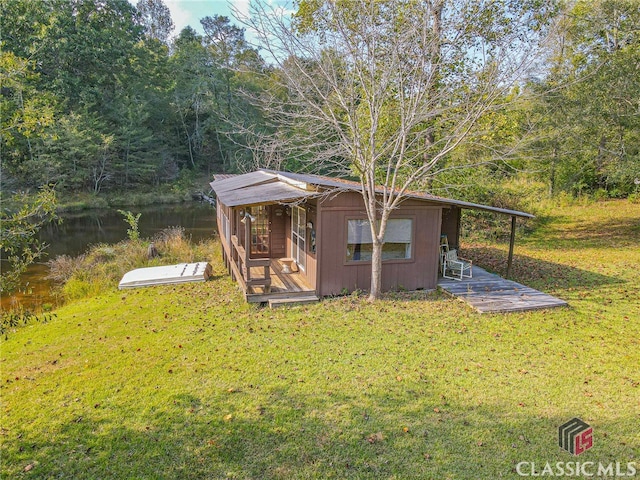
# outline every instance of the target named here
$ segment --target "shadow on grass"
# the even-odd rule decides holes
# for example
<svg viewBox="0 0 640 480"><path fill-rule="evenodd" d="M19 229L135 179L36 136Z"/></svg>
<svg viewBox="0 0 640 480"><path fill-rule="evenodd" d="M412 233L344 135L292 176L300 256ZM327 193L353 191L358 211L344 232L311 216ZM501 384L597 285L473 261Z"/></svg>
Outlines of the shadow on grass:
<svg viewBox="0 0 640 480"><path fill-rule="evenodd" d="M166 407L147 412L146 425L136 429L127 426L127 418L116 423L116 415L107 416L96 407L70 421L35 438L15 437L4 442L3 467L5 473L32 478L158 478L171 479L232 478L252 479L327 478L518 478L515 468L520 461L535 461L541 470L545 462L576 461L574 457L558 448L557 427L569 419L528 415L524 408L493 405L463 405L433 393L389 384L389 388L346 396L337 396L328 392L313 395L297 393L295 385L271 390L269 404L247 411L242 392L210 402L187 393L175 395ZM613 461L633 458L632 448L620 440L633 435L629 419L622 418L613 423L597 423L586 417L597 433L598 453L585 452L580 461Z"/></svg>
<svg viewBox="0 0 640 480"><path fill-rule="evenodd" d="M578 268L515 254L513 259L510 279L528 286L543 289L560 289L603 286L621 284L626 282L621 279ZM494 247L472 246L464 247L464 256L472 259L474 263L488 270L505 278L508 260L508 253Z"/></svg>
<svg viewBox="0 0 640 480"><path fill-rule="evenodd" d="M577 245L581 248L610 248L614 246L640 246L640 219L636 216L631 215L624 217L618 215L614 218L607 217L594 213L593 218L585 219L577 219L561 216L546 216L542 218L536 219L536 229L540 230L528 239L535 244L544 246L552 244L560 248L573 248Z"/></svg>
<svg viewBox="0 0 640 480"><path fill-rule="evenodd" d="M217 281L219 280L228 278L230 276L223 274L213 274L207 278L206 282L210 282Z"/></svg>

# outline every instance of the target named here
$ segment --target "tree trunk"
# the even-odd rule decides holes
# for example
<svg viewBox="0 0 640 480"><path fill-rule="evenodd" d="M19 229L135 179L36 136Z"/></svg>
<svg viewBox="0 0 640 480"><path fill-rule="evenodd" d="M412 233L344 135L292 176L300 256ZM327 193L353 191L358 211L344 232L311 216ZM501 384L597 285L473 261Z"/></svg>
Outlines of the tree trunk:
<svg viewBox="0 0 640 480"><path fill-rule="evenodd" d="M379 298L382 291L382 249L383 243L374 238L372 246L371 273L371 285L368 300L372 302Z"/></svg>
<svg viewBox="0 0 640 480"><path fill-rule="evenodd" d="M558 160L558 147L554 145L551 161L550 175L549 188L549 197L552 198L555 192L556 176L556 167Z"/></svg>
<svg viewBox="0 0 640 480"><path fill-rule="evenodd" d="M598 188L606 189L607 186L605 170L605 167L607 152L606 153L607 140L606 136L603 134L600 139L598 147L598 153L595 164L596 172L597 179L596 180Z"/></svg>
<svg viewBox="0 0 640 480"><path fill-rule="evenodd" d="M438 93L437 91L439 87L438 81L440 74L440 70L442 43L442 15L444 4L441 0L437 0L432 2L428 2L432 12L431 41L430 55L432 60L432 67L434 80L431 84L431 97L437 97ZM435 120L435 116L430 125L425 132L425 145L422 164L426 166L430 164L434 156L431 150L435 142L435 132L434 128ZM433 176L430 175L426 177L425 187L427 192L431 191L433 184Z"/></svg>

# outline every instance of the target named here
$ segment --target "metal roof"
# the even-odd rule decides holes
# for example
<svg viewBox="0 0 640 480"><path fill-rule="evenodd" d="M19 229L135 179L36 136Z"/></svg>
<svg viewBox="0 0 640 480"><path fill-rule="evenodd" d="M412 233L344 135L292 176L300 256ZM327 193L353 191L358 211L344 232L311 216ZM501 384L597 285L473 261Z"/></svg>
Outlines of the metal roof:
<svg viewBox="0 0 640 480"><path fill-rule="evenodd" d="M233 190L240 188L244 188L264 183L276 181L277 179L274 175L265 171L259 170L254 172L238 175L222 175L221 178L214 177L214 181L210 184L214 191L218 194Z"/></svg>
<svg viewBox="0 0 640 480"><path fill-rule="evenodd" d="M353 191L361 191L361 184L353 181L317 175L276 171L265 169L235 176L226 176L222 179L212 182L211 186L222 203L228 206L251 205L296 201L311 196L320 195L312 186L316 186L331 190L343 189ZM464 208L487 211L525 218L533 218L534 215L524 212L440 197L420 192L407 192L405 196L409 198ZM378 188L379 193L383 190Z"/></svg>
<svg viewBox="0 0 640 480"><path fill-rule="evenodd" d="M286 203L295 202L307 197L317 195L316 190L304 190L279 180L276 176L263 172L252 172L252 173L215 181L210 184L222 204L232 207L237 206L251 206L274 203ZM260 173L264 175L248 177L254 173Z"/></svg>
<svg viewBox="0 0 640 480"><path fill-rule="evenodd" d="M406 197L421 200L425 200L465 208L488 211L527 218L534 218L534 215L524 212L514 210L506 209L480 204L441 197L426 193L420 192L408 192ZM304 174L284 172L274 172L284 177L325 187L347 189L349 190L360 191L362 187L359 182L310 174ZM382 192L382 189L378 187L377 191Z"/></svg>
<svg viewBox="0 0 640 480"><path fill-rule="evenodd" d="M300 173L282 172L268 171L271 173L277 174L279 177L292 180L296 182L301 182L329 188L355 190L359 191L361 187L360 183L348 180L317 175Z"/></svg>
<svg viewBox="0 0 640 480"><path fill-rule="evenodd" d="M437 201L440 203L471 209L488 211L498 213L525 218L535 218L534 214L514 210L506 209L468 202L457 200L435 197L431 197L438 199L433 201ZM426 198L418 194L415 196L413 194L408 195L413 198Z"/></svg>

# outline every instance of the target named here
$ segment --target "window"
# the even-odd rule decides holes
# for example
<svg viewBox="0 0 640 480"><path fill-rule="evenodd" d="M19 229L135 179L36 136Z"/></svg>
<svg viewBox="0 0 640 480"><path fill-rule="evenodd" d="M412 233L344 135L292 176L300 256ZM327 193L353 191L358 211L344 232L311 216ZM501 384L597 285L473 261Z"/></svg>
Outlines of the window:
<svg viewBox="0 0 640 480"><path fill-rule="evenodd" d="M388 260L411 259L412 229L413 219L389 219L387 225L382 252L382 260ZM373 245L369 221L367 220L355 219L357 220L348 220L347 261L370 261L372 256Z"/></svg>
<svg viewBox="0 0 640 480"><path fill-rule="evenodd" d="M304 271L306 266L306 209L297 206L292 208L291 244L292 248L291 256L296 262L300 269Z"/></svg>

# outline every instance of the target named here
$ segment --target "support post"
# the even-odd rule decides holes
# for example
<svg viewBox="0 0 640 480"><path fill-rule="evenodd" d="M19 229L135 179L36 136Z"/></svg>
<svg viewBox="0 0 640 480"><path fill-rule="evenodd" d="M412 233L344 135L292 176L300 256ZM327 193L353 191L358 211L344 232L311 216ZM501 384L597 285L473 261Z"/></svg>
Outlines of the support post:
<svg viewBox="0 0 640 480"><path fill-rule="evenodd" d="M516 221L516 217L514 214L511 218L511 226L510 241L508 259L506 277L509 278L511 273L511 269L513 257L514 246L515 242Z"/></svg>

